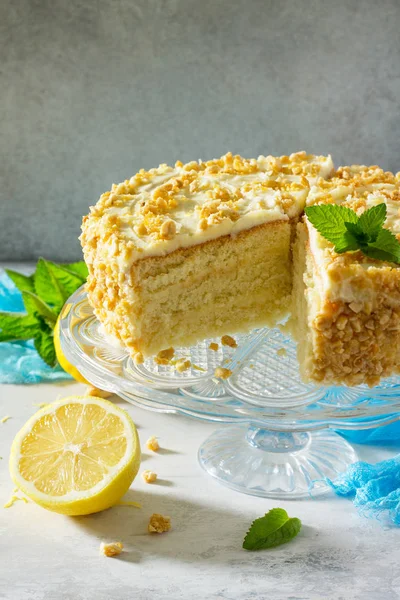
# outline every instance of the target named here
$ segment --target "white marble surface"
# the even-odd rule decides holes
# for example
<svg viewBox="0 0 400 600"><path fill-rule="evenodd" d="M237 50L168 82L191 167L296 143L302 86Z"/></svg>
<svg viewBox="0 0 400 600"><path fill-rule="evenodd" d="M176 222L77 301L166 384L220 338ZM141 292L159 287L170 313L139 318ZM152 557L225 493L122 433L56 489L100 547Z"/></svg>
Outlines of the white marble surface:
<svg viewBox="0 0 400 600"><path fill-rule="evenodd" d="M159 484L147 485L138 476L128 496L144 504L142 509L115 507L101 514L78 518L70 518L48 512L33 504L17 503L9 509L0 509L0 598L8 600L201 600L205 599L242 600L340 600L394 600L400 597L400 576L397 571L400 555L400 529L383 530L379 524L359 518L350 501L332 496L316 500L285 502L246 496L224 488L201 471L195 452L214 426L176 416L147 412L120 401L137 423L143 445L151 434L159 436L164 452L153 455L144 449L143 468L155 470L160 476ZM0 427L0 506L7 502L13 487L8 472L7 459L11 442L18 429L37 408L33 403L50 402L58 397L83 392L81 384L69 383L64 385L0 386L0 416L11 415L11 419ZM243 537L251 521L275 506L281 506L303 521L303 529L297 538L289 544L269 551L247 552L241 549ZM146 531L147 519L154 511L172 516L172 531L160 536L150 536ZM119 558L111 559L98 555L101 540L124 542L125 550ZM359 455L373 462L394 453L384 449L359 448Z"/></svg>

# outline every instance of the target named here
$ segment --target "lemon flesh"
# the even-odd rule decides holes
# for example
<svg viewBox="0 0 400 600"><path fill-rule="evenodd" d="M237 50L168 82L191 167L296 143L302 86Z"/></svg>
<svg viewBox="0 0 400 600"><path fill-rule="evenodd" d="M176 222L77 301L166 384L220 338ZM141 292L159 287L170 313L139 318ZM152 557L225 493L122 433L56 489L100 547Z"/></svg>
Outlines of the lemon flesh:
<svg viewBox="0 0 400 600"><path fill-rule="evenodd" d="M113 506L126 493L137 473L140 465L140 444L135 425L127 413L107 400L95 397L69 397L46 406L33 415L18 433L12 444L10 459L10 472L15 485L36 503L49 510L68 515L81 515L95 513Z"/></svg>
<svg viewBox="0 0 400 600"><path fill-rule="evenodd" d="M59 363L63 370L73 377L76 381L90 385L88 381L81 375L77 368L70 363L66 358L63 352L61 347L60 336L60 325L59 327L60 314L57 319L56 324L54 328L54 346L56 354L57 359Z"/></svg>

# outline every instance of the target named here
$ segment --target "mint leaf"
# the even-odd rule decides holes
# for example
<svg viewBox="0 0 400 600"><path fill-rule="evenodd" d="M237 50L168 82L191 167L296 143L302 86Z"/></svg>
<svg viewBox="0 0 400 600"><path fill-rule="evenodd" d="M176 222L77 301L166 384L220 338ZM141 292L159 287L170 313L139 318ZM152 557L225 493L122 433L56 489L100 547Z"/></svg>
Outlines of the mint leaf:
<svg viewBox="0 0 400 600"><path fill-rule="evenodd" d="M379 232L375 242L370 243L364 247L362 247L362 252L369 257L390 262L400 263L400 244L395 235L388 230L383 228Z"/></svg>
<svg viewBox="0 0 400 600"><path fill-rule="evenodd" d="M383 228L387 212L386 204L382 203L369 208L359 217L349 208L339 205L317 205L305 208L305 212L307 217L320 234L334 245L335 252L340 253L359 250L366 256L379 260L400 264L400 243L391 231Z"/></svg>
<svg viewBox="0 0 400 600"><path fill-rule="evenodd" d="M34 292L34 282L32 276L26 276L13 270L5 269L5 271L8 276L13 282L17 289L21 291L29 291Z"/></svg>
<svg viewBox="0 0 400 600"><path fill-rule="evenodd" d="M38 316L42 317L47 324L53 329L57 319L57 314L44 302L35 294L26 290L25 292L22 292L22 297L24 305L29 315L34 316Z"/></svg>
<svg viewBox="0 0 400 600"><path fill-rule="evenodd" d="M88 276L88 269L85 262L83 261L73 263L63 264L61 266L77 275L82 279L83 284L86 280Z"/></svg>
<svg viewBox="0 0 400 600"><path fill-rule="evenodd" d="M53 335L48 329L47 331L41 331L35 336L34 341L34 345L38 353L42 359L45 363L52 367L56 366L57 360L54 346Z"/></svg>
<svg viewBox="0 0 400 600"><path fill-rule="evenodd" d="M60 311L67 297L63 287L54 275L49 262L42 258L40 258L37 264L34 276L34 285L37 296L44 302L53 306L58 311Z"/></svg>
<svg viewBox="0 0 400 600"><path fill-rule="evenodd" d="M0 312L0 342L23 340L31 339L33 337L40 331L40 326L37 320L32 316L18 313Z"/></svg>
<svg viewBox="0 0 400 600"><path fill-rule="evenodd" d="M308 219L321 235L334 244L341 239L347 230L345 223L358 223L358 218L355 212L348 208L341 205L328 204L326 205L316 205L305 208L305 213Z"/></svg>
<svg viewBox="0 0 400 600"><path fill-rule="evenodd" d="M243 543L243 548L249 550L257 550L275 547L288 542L298 534L301 528L301 521L297 518L290 518L285 510L281 508L276 508L271 510L262 517L253 521Z"/></svg>
<svg viewBox="0 0 400 600"><path fill-rule="evenodd" d="M350 231L346 231L341 238L336 241L335 248L335 252L340 253L357 250L359 248L359 244L356 238Z"/></svg>
<svg viewBox="0 0 400 600"><path fill-rule="evenodd" d="M64 298L64 302L83 284L85 280L81 276L65 267L49 261L46 261L52 273L61 287L63 291Z"/></svg>
<svg viewBox="0 0 400 600"><path fill-rule="evenodd" d="M378 235L381 230L386 219L387 211L386 204L382 203L372 207L364 212L359 218L358 224L362 231L369 236L369 241L374 242L376 241Z"/></svg>

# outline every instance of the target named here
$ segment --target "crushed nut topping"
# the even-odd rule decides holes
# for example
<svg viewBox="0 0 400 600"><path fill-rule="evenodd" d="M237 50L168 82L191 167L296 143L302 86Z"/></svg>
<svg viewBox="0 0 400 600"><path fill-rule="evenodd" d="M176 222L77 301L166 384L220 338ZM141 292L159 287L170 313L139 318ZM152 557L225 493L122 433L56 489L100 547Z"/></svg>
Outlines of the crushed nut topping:
<svg viewBox="0 0 400 600"><path fill-rule="evenodd" d="M225 379L229 378L232 374L232 371L229 369L222 367L217 367L214 372L214 376L221 379Z"/></svg>
<svg viewBox="0 0 400 600"><path fill-rule="evenodd" d="M154 472L150 470L146 470L142 472L142 477L146 483L152 483L156 481L157 479L157 474Z"/></svg>
<svg viewBox="0 0 400 600"><path fill-rule="evenodd" d="M121 553L123 549L123 545L121 542L117 542L107 543L102 542L100 546L100 551L104 556L109 557L113 557L117 556Z"/></svg>
<svg viewBox="0 0 400 600"><path fill-rule="evenodd" d="M150 518L148 526L148 531L151 533L161 533L169 531L171 528L171 520L169 516L164 516L155 512Z"/></svg>
<svg viewBox="0 0 400 600"><path fill-rule="evenodd" d="M222 345L227 346L234 348L238 347L237 346L237 343L235 339L232 337L228 335L224 335L223 337L222 335L221 341Z"/></svg>
<svg viewBox="0 0 400 600"><path fill-rule="evenodd" d="M154 452L158 451L160 447L159 444L158 440L156 436L152 436L147 440L146 445L148 449L154 451Z"/></svg>

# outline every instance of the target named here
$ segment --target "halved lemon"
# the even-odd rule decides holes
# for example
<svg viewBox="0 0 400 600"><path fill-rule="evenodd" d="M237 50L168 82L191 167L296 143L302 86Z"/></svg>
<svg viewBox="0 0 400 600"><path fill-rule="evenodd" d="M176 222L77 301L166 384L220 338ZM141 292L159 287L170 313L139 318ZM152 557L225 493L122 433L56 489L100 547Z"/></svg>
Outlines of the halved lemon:
<svg viewBox="0 0 400 600"><path fill-rule="evenodd" d="M54 335L53 337L55 350L58 361L63 370L73 377L77 381L86 384L90 385L88 381L81 375L77 368L68 361L63 352L61 347L60 334L60 324L61 312L57 319L56 324L54 328Z"/></svg>
<svg viewBox="0 0 400 600"><path fill-rule="evenodd" d="M83 515L97 512L111 507L126 493L137 473L140 465L140 444L136 428L128 413L103 398L73 396L54 402L35 413L16 435L11 448L10 471L14 483L30 498L44 508L67 515Z"/></svg>

